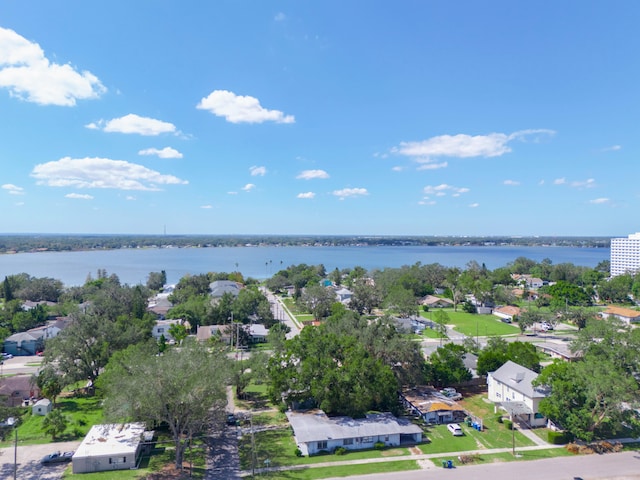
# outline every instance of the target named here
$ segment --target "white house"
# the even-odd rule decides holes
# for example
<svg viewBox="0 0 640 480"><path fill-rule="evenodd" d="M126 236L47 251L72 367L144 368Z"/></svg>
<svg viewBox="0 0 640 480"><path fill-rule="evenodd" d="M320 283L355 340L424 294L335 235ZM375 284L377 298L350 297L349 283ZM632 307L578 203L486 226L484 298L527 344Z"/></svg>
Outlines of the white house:
<svg viewBox="0 0 640 480"><path fill-rule="evenodd" d="M490 372L487 377L488 393L489 400L495 404L496 411L500 408L508 412L512 420L523 423L529 427L546 426L546 420L538 411L539 401L546 397L546 393L543 389L534 387L531 383L538 377L537 373L511 361L507 361L504 365L494 372Z"/></svg>
<svg viewBox="0 0 640 480"><path fill-rule="evenodd" d="M48 399L44 398L37 401L32 407L32 415L45 416L52 411L52 402Z"/></svg>
<svg viewBox="0 0 640 480"><path fill-rule="evenodd" d="M167 342L174 341L173 337L169 334L169 330L172 325L177 325L182 324L182 319L171 319L169 320L157 320L155 324L152 329L152 337L158 342L163 335Z"/></svg>
<svg viewBox="0 0 640 480"><path fill-rule="evenodd" d="M72 457L73 473L82 473L128 469L137 467L142 445L142 441L145 428L144 423L130 423L128 424L110 424L94 425L90 430Z"/></svg>
<svg viewBox="0 0 640 480"><path fill-rule="evenodd" d="M422 441L422 429L406 420L399 419L389 413L375 414L368 414L364 419L354 419L350 417L329 417L321 410L309 411L288 411L287 416L294 431L295 440L303 455L313 455L323 451L331 452L340 447L350 450L373 448L376 443L383 443L387 446L398 446L402 444L414 444Z"/></svg>
<svg viewBox="0 0 640 480"><path fill-rule="evenodd" d="M348 304L351 300L353 293L348 289L344 287L337 289L335 293L338 301L344 304Z"/></svg>
<svg viewBox="0 0 640 480"><path fill-rule="evenodd" d="M604 318L614 317L628 324L640 322L640 311L627 308L613 306L609 306L605 311L599 312L603 319Z"/></svg>

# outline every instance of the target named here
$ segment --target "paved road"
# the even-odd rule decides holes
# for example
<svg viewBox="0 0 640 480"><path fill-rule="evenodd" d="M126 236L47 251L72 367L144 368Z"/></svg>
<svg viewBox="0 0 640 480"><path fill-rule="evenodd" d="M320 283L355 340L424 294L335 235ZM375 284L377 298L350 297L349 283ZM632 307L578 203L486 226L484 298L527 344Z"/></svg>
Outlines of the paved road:
<svg viewBox="0 0 640 480"><path fill-rule="evenodd" d="M205 476L205 480L240 480L240 469L238 451L238 439L236 427L228 427L210 438L209 453L207 457L207 471Z"/></svg>
<svg viewBox="0 0 640 480"><path fill-rule="evenodd" d="M62 478L62 474L69 464L43 466L38 462L46 455L58 451L73 451L80 445L79 441L65 442L24 446L18 446L17 453L17 474L16 478L19 480L58 480ZM9 480L14 478L14 447L0 448L0 478Z"/></svg>
<svg viewBox="0 0 640 480"><path fill-rule="evenodd" d="M261 292L265 295L269 302L275 319L285 323L290 328L290 332L285 336L288 340L299 334L300 330L299 326L294 322L288 310L278 297L266 288L261 287Z"/></svg>
<svg viewBox="0 0 640 480"><path fill-rule="evenodd" d="M426 470L355 476L349 477L349 480L411 480L415 479L488 480L579 480L640 480L640 454L636 452L622 452L613 454L563 457L522 462L506 462L449 469L434 467Z"/></svg>

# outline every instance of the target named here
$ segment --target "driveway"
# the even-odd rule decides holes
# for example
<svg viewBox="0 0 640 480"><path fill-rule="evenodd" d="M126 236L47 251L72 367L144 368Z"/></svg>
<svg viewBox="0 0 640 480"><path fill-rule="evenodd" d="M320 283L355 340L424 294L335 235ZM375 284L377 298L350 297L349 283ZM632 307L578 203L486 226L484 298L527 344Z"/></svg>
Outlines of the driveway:
<svg viewBox="0 0 640 480"><path fill-rule="evenodd" d="M39 462L46 455L58 451L74 451L80 444L79 440L72 442L65 442L46 444L23 446L18 446L17 451L17 474L15 478L19 480L60 480L65 469L70 467L70 463L42 466ZM0 478L9 480L14 478L14 462L16 452L13 447L0 448Z"/></svg>
<svg viewBox="0 0 640 480"><path fill-rule="evenodd" d="M0 366L0 375L6 375L13 374L11 375L24 374L35 374L39 371L43 358L38 356L14 356L12 359L4 360Z"/></svg>

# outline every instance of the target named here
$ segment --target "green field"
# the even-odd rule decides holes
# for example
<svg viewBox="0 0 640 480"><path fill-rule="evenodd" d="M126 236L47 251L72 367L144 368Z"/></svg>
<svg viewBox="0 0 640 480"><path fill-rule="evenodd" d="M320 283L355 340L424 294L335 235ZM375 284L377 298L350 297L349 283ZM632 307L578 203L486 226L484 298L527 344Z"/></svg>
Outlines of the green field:
<svg viewBox="0 0 640 480"><path fill-rule="evenodd" d="M491 315L484 315L472 314L447 308L442 310L449 316L449 324L454 325L455 330L469 337L484 336L482 337L491 336L514 335L520 333L519 327L505 323L495 316ZM433 320L433 310L428 312L420 312L421 316L429 320Z"/></svg>

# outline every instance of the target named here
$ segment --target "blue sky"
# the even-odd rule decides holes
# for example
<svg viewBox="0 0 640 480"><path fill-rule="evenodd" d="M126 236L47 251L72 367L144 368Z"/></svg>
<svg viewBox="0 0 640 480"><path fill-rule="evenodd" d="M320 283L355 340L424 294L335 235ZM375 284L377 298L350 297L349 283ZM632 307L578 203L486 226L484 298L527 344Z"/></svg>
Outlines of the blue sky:
<svg viewBox="0 0 640 480"><path fill-rule="evenodd" d="M3 233L81 233L218 234L496 235L625 235L640 229L639 107L640 101L638 2L389 1L233 1L199 2L114 0L107 2L4 1L0 5L0 207Z"/></svg>

